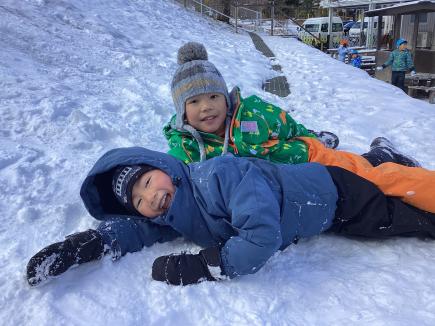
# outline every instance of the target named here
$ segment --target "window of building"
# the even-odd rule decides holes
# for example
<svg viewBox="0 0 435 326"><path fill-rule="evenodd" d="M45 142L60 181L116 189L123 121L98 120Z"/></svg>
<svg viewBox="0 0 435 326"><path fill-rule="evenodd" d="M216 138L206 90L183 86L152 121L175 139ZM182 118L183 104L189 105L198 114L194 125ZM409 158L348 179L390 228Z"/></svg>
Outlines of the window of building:
<svg viewBox="0 0 435 326"><path fill-rule="evenodd" d="M419 16L419 23L427 23L427 13L420 13ZM415 15L411 15L411 23L414 23L415 21Z"/></svg>

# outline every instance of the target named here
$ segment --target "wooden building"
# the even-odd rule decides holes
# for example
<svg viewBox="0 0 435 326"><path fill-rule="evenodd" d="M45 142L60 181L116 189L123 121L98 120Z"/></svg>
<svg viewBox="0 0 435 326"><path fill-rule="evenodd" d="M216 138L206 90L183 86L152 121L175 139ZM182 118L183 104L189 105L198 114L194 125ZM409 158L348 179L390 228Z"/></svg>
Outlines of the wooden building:
<svg viewBox="0 0 435 326"><path fill-rule="evenodd" d="M387 7L367 11L365 14L369 17L378 17L378 19L384 16L394 16L394 39L403 38L408 41L408 46L411 50L413 54L415 66L418 72L431 73L435 73L435 1L422 0L414 1L397 4ZM377 44L378 53L377 54L377 62L381 63L388 57L389 52L381 50L380 44Z"/></svg>

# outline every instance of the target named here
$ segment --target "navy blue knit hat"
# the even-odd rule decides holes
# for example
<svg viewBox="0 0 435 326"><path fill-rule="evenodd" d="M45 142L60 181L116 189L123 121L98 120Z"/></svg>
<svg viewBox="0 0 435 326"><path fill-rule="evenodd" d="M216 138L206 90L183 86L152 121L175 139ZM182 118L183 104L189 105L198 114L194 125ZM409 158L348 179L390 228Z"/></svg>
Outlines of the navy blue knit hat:
<svg viewBox="0 0 435 326"><path fill-rule="evenodd" d="M113 175L112 182L112 188L116 198L122 205L128 209L131 213L138 214L137 210L134 207L132 200L132 189L136 181L144 174L156 168L148 165L134 165L132 166L121 166L116 169Z"/></svg>

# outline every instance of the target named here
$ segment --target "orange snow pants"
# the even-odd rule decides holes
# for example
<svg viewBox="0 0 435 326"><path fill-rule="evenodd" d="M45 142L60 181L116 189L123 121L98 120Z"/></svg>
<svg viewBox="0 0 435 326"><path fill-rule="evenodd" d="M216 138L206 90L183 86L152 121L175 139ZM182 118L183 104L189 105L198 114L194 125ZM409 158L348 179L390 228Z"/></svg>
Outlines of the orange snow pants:
<svg viewBox="0 0 435 326"><path fill-rule="evenodd" d="M399 197L402 201L420 209L433 213L435 213L435 171L431 171L423 168L412 167L408 167L393 163L384 163L374 168L366 159L359 155L348 152L335 150L327 148L317 140L309 137L298 137L308 145L309 149L309 162L317 162L327 166L335 166L343 168L356 174L370 181L378 187L385 195L390 196Z"/></svg>

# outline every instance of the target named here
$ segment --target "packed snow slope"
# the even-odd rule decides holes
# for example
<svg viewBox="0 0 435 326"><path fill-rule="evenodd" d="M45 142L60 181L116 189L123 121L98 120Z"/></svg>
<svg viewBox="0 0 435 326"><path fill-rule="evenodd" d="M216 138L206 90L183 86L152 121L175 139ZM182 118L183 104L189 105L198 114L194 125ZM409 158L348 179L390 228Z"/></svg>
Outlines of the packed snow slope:
<svg viewBox="0 0 435 326"><path fill-rule="evenodd" d="M138 145L161 151L168 149L160 129L174 112L169 84L176 67L176 51L186 41L200 41L207 47L210 59L222 73L229 87L240 86L244 96L256 94L288 110L293 117L310 128L335 131L340 137L342 149L363 153L374 136L387 136L402 150L415 156L426 168L435 169L435 106L408 97L396 88L371 78L362 71L335 61L329 57L292 39L266 38L290 83L292 94L283 99L261 91L262 80L276 76L268 60L256 51L248 35L235 33L228 27L186 10L173 1L107 0L2 0L0 4L0 279L0 318L2 325L345 325L435 325L435 242L412 239L393 239L386 241L360 241L325 235L302 241L274 257L256 274L228 281L184 287L174 287L151 280L151 263L160 255L200 248L182 240L154 246L126 256L114 263L107 257L100 261L83 265L38 288L30 288L25 281L25 267L30 257L46 245L63 239L65 235L97 226L97 222L86 213L79 196L79 188L92 164L106 151L115 147Z"/></svg>

